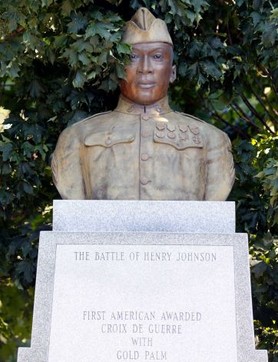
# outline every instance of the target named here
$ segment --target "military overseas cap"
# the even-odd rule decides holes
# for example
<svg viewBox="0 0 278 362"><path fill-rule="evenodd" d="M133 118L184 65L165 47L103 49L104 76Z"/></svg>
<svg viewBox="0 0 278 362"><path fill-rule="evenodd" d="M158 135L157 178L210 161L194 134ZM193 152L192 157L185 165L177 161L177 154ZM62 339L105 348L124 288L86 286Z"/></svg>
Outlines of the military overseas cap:
<svg viewBox="0 0 278 362"><path fill-rule="evenodd" d="M162 42L167 43L173 46L173 43L167 28L166 23L162 20L157 18L146 8L139 8L130 21L127 22L123 36L122 41L131 45L139 43L152 42Z"/></svg>

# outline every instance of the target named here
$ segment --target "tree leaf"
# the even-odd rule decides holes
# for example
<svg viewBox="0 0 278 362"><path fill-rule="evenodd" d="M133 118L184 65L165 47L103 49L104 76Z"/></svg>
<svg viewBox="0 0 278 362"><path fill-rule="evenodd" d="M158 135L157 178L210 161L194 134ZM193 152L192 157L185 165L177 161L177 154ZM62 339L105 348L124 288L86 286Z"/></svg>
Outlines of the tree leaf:
<svg viewBox="0 0 278 362"><path fill-rule="evenodd" d="M76 73L75 78L73 80L73 84L75 88L82 88L86 80L86 78L84 74L80 71L78 70Z"/></svg>
<svg viewBox="0 0 278 362"><path fill-rule="evenodd" d="M73 11L75 7L74 6L72 1L70 0L63 0L61 7L61 9L62 15L67 16L69 16L71 12L72 11Z"/></svg>
<svg viewBox="0 0 278 362"><path fill-rule="evenodd" d="M111 34L110 32L113 28L114 27L110 25L112 24L98 23L95 23L91 24L87 27L85 35L85 39L89 39L87 38L92 37L95 35L98 35L103 38L105 39L109 39Z"/></svg>
<svg viewBox="0 0 278 362"><path fill-rule="evenodd" d="M32 282L34 275L34 268L33 264L29 261L28 260L24 260L20 262L19 262L16 267L16 270L18 274L22 274L23 278L28 282Z"/></svg>
<svg viewBox="0 0 278 362"><path fill-rule="evenodd" d="M71 33L77 33L81 30L82 30L86 27L88 20L87 22L87 17L79 12L80 13L76 13L71 16L72 21L68 24L68 31Z"/></svg>
<svg viewBox="0 0 278 362"><path fill-rule="evenodd" d="M120 43L116 45L117 50L119 54L130 54L131 50L131 48L129 44L121 43Z"/></svg>
<svg viewBox="0 0 278 362"><path fill-rule="evenodd" d="M85 52L82 52L82 53L78 55L78 59L85 65L89 65L91 62L91 61L88 56L87 56Z"/></svg>
<svg viewBox="0 0 278 362"><path fill-rule="evenodd" d="M0 149L2 153L2 158L4 162L9 160L9 158L13 149L13 144L11 142L7 143L5 143L1 142L0 147Z"/></svg>
<svg viewBox="0 0 278 362"><path fill-rule="evenodd" d="M33 79L29 85L28 90L32 98L39 98L44 92L44 88L41 83L40 83L38 79Z"/></svg>
<svg viewBox="0 0 278 362"><path fill-rule="evenodd" d="M265 25L264 30L262 34L262 42L265 47L270 47L274 45L277 37L277 28L274 24L268 23L266 24Z"/></svg>

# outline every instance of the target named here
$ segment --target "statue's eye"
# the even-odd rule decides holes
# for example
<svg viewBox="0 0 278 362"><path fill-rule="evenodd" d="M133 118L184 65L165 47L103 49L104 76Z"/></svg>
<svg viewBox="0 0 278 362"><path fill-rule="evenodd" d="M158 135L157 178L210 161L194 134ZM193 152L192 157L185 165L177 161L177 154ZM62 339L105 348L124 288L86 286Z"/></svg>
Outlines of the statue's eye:
<svg viewBox="0 0 278 362"><path fill-rule="evenodd" d="M130 56L130 60L133 61L137 60L139 57L137 54L132 53Z"/></svg>
<svg viewBox="0 0 278 362"><path fill-rule="evenodd" d="M158 53L154 54L153 58L156 60L161 60L162 58L162 54L161 53Z"/></svg>

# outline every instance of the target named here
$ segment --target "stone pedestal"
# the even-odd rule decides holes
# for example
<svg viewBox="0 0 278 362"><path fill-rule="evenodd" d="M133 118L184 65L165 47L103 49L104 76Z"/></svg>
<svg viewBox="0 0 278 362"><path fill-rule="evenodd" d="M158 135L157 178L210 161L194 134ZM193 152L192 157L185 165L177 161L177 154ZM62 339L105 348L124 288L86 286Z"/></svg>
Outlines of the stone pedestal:
<svg viewBox="0 0 278 362"><path fill-rule="evenodd" d="M19 348L18 362L115 362L119 361L216 362L267 362L267 352L255 350L248 256L248 242L246 234L234 234L235 222L234 204L225 202L72 201L54 201L53 232L41 232L36 288L31 348Z"/></svg>
<svg viewBox="0 0 278 362"><path fill-rule="evenodd" d="M99 201L89 200L91 201L54 200L53 227L53 231L79 232L120 231L176 232L195 233L235 233L235 206L233 202L229 202L167 201L109 201L103 200Z"/></svg>

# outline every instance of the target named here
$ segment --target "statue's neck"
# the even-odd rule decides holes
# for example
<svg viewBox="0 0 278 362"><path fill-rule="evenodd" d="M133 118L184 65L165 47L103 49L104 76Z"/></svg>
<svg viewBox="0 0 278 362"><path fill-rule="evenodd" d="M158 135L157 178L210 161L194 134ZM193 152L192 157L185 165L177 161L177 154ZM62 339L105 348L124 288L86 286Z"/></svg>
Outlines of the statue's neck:
<svg viewBox="0 0 278 362"><path fill-rule="evenodd" d="M125 97L121 95L117 106L115 110L116 111L123 113L136 114L162 114L171 112L171 110L168 103L168 98L167 96L155 103L150 105L143 105L135 103L131 101Z"/></svg>

